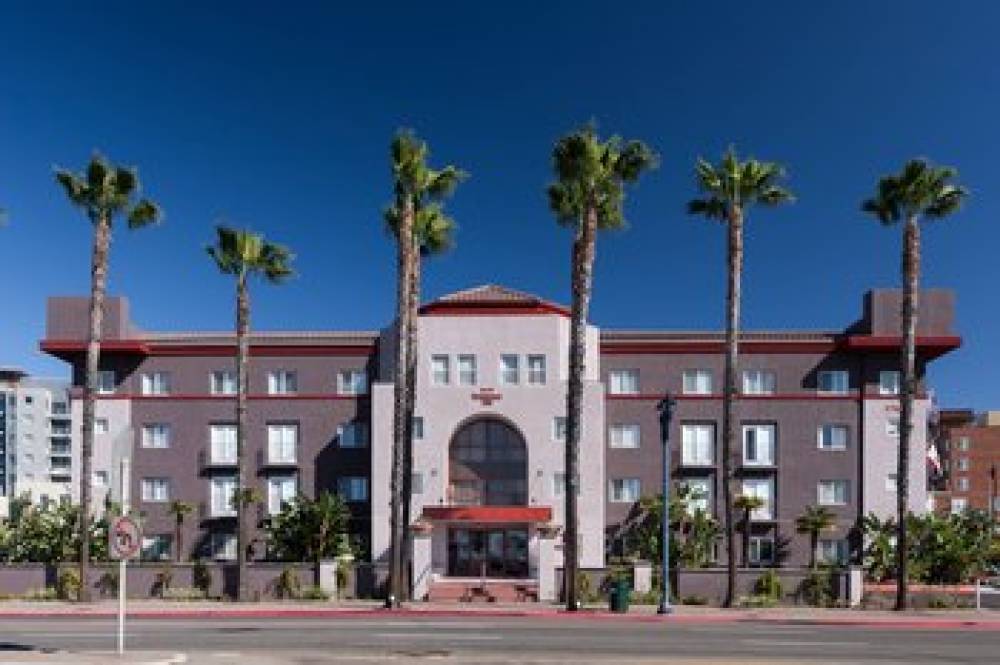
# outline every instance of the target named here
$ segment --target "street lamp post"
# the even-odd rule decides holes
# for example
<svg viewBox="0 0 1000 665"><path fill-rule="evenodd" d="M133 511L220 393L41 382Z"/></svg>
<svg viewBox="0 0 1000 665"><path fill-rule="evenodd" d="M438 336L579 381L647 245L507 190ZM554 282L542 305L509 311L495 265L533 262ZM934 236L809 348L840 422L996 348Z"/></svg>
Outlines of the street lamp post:
<svg viewBox="0 0 1000 665"><path fill-rule="evenodd" d="M676 400L668 392L657 405L659 413L660 431L663 452L662 456L663 464L663 484L662 488L663 504L662 531L662 574L661 595L657 613L663 615L672 613L673 609L670 604L670 517L669 513L670 503L670 489L671 451L669 443L670 426L676 404Z"/></svg>

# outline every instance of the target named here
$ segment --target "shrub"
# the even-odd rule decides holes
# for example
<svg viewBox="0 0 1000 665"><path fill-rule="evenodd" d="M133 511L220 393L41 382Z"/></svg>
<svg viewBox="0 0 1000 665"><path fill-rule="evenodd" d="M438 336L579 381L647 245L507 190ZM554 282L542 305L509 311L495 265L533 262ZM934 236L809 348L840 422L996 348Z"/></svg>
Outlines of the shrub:
<svg viewBox="0 0 1000 665"><path fill-rule="evenodd" d="M927 606L930 609L954 609L956 606L956 599L950 595L942 594L935 594L928 597Z"/></svg>
<svg viewBox="0 0 1000 665"><path fill-rule="evenodd" d="M777 606L777 601L774 597L767 595L755 594L748 596L743 596L738 599L739 606L746 608L769 608Z"/></svg>
<svg viewBox="0 0 1000 665"><path fill-rule="evenodd" d="M28 601L47 601L60 599L56 588L52 587L45 587L47 588L31 590L22 595L21 598Z"/></svg>
<svg viewBox="0 0 1000 665"><path fill-rule="evenodd" d="M338 596L343 597L347 588L349 581L349 571L350 563L344 559L340 559L336 568L335 577L335 581L338 592Z"/></svg>
<svg viewBox="0 0 1000 665"><path fill-rule="evenodd" d="M326 601L330 599L330 596L321 588L317 586L308 586L301 590L298 596L299 599L304 600L309 600Z"/></svg>
<svg viewBox="0 0 1000 665"><path fill-rule="evenodd" d="M290 566L286 566L274 582L275 593L278 598L283 599L292 599L300 597L302 593L301 584L296 570Z"/></svg>
<svg viewBox="0 0 1000 665"><path fill-rule="evenodd" d="M754 588L755 594L772 598L776 601L780 601L783 595L783 590L781 581L777 573L773 570L767 570L756 580Z"/></svg>
<svg viewBox="0 0 1000 665"><path fill-rule="evenodd" d="M684 605L701 606L708 605L708 598L704 596L698 595L688 595L684 596L680 599L680 603Z"/></svg>
<svg viewBox="0 0 1000 665"><path fill-rule="evenodd" d="M151 594L162 598L172 585L173 579L173 571L168 565L156 574L151 590Z"/></svg>
<svg viewBox="0 0 1000 665"><path fill-rule="evenodd" d="M56 592L59 599L64 600L78 600L79 598L82 585L78 570L70 568L61 570L58 575L56 585Z"/></svg>
<svg viewBox="0 0 1000 665"><path fill-rule="evenodd" d="M206 595L202 589L188 587L170 587L163 590L161 597L165 600L180 601L191 601L206 600Z"/></svg>
<svg viewBox="0 0 1000 665"><path fill-rule="evenodd" d="M835 592L832 571L820 569L810 571L809 575L802 580L798 591L801 598L811 605L817 607L832 607L835 597Z"/></svg>
<svg viewBox="0 0 1000 665"><path fill-rule="evenodd" d="M107 570L101 575L96 584L99 594L103 597L117 597L119 584L119 573L115 570Z"/></svg>
<svg viewBox="0 0 1000 665"><path fill-rule="evenodd" d="M211 572L203 561L199 559L194 564L192 568L192 583L193 587L201 591L205 597L211 595L212 579Z"/></svg>

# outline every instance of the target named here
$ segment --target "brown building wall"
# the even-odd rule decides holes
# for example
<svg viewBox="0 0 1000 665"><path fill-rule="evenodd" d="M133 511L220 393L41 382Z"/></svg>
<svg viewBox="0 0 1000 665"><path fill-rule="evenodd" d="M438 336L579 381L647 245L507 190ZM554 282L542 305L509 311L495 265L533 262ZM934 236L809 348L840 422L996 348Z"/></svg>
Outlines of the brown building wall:
<svg viewBox="0 0 1000 665"><path fill-rule="evenodd" d="M945 499L964 499L970 509L989 511L991 498L996 496L997 488L994 483L992 469L996 467L996 473L1000 476L1000 426L971 426L952 428L944 440L947 450L945 457L946 467ZM942 512L950 512L951 505L943 505ZM963 485L963 480L967 482L967 486Z"/></svg>

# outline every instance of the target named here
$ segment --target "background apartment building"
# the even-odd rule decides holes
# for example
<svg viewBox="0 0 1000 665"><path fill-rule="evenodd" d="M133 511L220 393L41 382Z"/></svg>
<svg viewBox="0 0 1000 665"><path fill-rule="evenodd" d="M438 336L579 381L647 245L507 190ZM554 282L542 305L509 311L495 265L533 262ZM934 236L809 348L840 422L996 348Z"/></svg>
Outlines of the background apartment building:
<svg viewBox="0 0 1000 665"><path fill-rule="evenodd" d="M569 319L566 307L501 287L483 286L438 298L421 309L411 510L413 578L418 597L455 577L486 576L533 581L543 599L555 594L556 571L562 566L563 457ZM894 515L898 423L899 293L890 290L867 293L861 318L840 330L748 332L742 336L734 466L742 492L760 497L764 505L753 513L750 565L803 565L809 561L808 538L795 532L794 521L808 505L827 505L837 516L837 525L822 536L821 557L842 562L857 554L856 519L865 514ZM248 450L251 482L260 490L259 522L297 493L340 492L353 511L352 529L376 565L383 565L387 547L395 327L379 331L253 333L250 346ZM235 557L235 526L230 498L234 481L234 339L231 333L153 333L137 331L129 321L126 301L114 297L106 305L98 417L108 418L109 456L129 455L133 461L133 496L146 517L147 557L170 555L174 522L166 509L175 498L199 507L185 526L185 556ZM588 327L581 458L581 561L584 568L600 568L621 546L621 526L640 496L660 493L662 458L656 404L668 391L679 400L671 432L675 480L699 490L701 508L722 516L720 481L723 335L716 332L602 330ZM926 511L927 392L923 378L928 363L960 345L952 329L953 297L947 290L923 293L917 342L920 383L911 452L910 507ZM86 299L54 298L49 301L47 335L41 348L72 364L74 386L82 385ZM260 532L254 555L267 556Z"/></svg>
<svg viewBox="0 0 1000 665"><path fill-rule="evenodd" d="M1000 494L998 490L998 475L1000 471L1000 411L989 411L977 414L969 409L949 409L939 412L936 443L939 465L933 474L934 490L933 495L935 512L946 514L972 509L990 512L996 517L1000 510Z"/></svg>

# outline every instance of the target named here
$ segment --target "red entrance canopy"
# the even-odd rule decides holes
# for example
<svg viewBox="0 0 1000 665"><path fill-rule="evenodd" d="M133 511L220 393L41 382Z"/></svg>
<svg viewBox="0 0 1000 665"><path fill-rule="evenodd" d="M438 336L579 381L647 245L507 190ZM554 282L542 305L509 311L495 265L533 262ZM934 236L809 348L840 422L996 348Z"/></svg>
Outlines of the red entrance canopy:
<svg viewBox="0 0 1000 665"><path fill-rule="evenodd" d="M548 522L552 519L552 509L548 506L428 506L423 509L423 517L428 520L496 523L527 522L531 523Z"/></svg>

